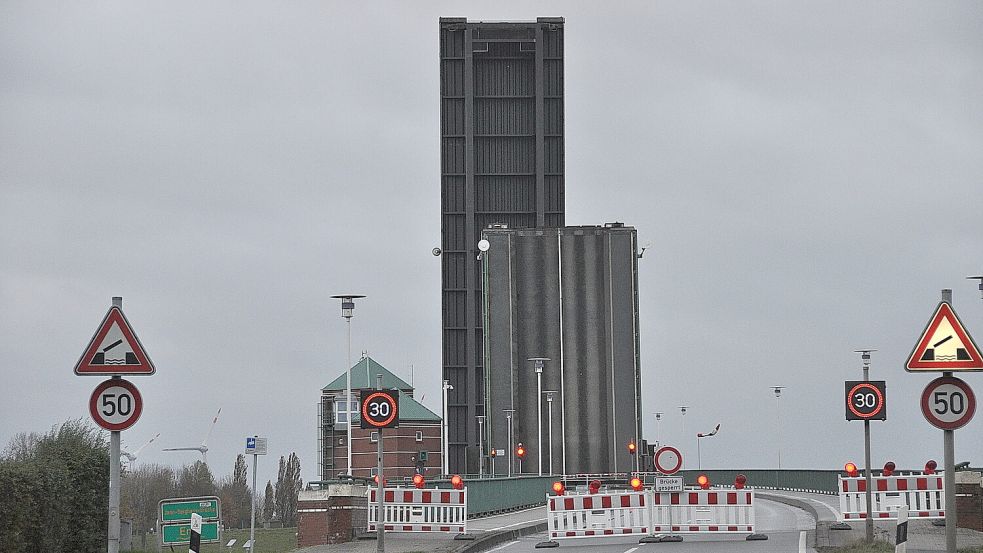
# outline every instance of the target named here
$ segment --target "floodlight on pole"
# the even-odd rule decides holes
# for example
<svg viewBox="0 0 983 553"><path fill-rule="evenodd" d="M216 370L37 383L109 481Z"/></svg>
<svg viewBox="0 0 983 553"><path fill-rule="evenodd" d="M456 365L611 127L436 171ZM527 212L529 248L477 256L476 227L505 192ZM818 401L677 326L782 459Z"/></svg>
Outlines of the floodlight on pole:
<svg viewBox="0 0 983 553"><path fill-rule="evenodd" d="M690 406L679 406L680 411L682 416L683 442L685 444L686 429L685 416L689 407ZM685 460L685 455L684 458Z"/></svg>
<svg viewBox="0 0 983 553"><path fill-rule="evenodd" d="M782 392L782 390L786 388L785 386L770 386L776 398L776 403L777 415L776 419L777 437L777 448L778 468L780 471L782 466L781 453L781 440L782 436L781 427L781 418L780 399Z"/></svg>
<svg viewBox="0 0 983 553"><path fill-rule="evenodd" d="M548 407L548 424L549 430L548 434L549 448L549 470L550 474L554 474L553 463L553 420L552 416L553 412L552 404L556 391L549 390L543 392L546 396Z"/></svg>
<svg viewBox="0 0 983 553"><path fill-rule="evenodd" d="M981 299L983 299L983 275L978 275L976 276L970 276L966 277L967 279L972 280L979 280L979 288L981 295Z"/></svg>
<svg viewBox="0 0 983 553"><path fill-rule="evenodd" d="M538 438L537 445L538 469L538 475L542 476L542 400L542 375L545 361L549 361L549 358L541 357L533 357L526 360L534 362L534 367L537 377L537 393L536 397L537 405L537 420Z"/></svg>
<svg viewBox="0 0 983 553"><path fill-rule="evenodd" d="M507 473L510 478L513 474L514 446L513 445L513 416L516 410L512 409L503 409L507 419L507 428L508 436L507 434L508 450L508 469Z"/></svg>
<svg viewBox="0 0 983 553"><path fill-rule="evenodd" d="M448 452L449 447L447 422L448 402L448 391L455 389L448 380L443 380L442 391L443 398L442 427L442 475L446 475L449 473Z"/></svg>
<svg viewBox="0 0 983 553"><path fill-rule="evenodd" d="M344 402L347 423L346 436L347 474L349 477L353 476L352 461L352 414L351 405L352 401L351 382L351 320L353 316L355 305L354 300L366 297L365 295L351 294L344 294L340 295L332 295L332 299L341 299L342 317L346 319L347 325L347 337L348 341L347 352L346 377L346 394Z"/></svg>

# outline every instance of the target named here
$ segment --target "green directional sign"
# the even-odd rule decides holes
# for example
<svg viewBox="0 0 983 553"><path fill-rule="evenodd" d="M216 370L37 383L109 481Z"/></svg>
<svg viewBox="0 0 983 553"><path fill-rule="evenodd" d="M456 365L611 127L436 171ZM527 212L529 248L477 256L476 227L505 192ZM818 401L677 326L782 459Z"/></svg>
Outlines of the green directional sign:
<svg viewBox="0 0 983 553"><path fill-rule="evenodd" d="M163 526L161 530L161 540L162 545L171 545L186 544L190 543L191 529L190 523L186 524L175 524ZM212 522L203 522L201 530L201 543L214 542L219 542L219 524L216 520Z"/></svg>
<svg viewBox="0 0 983 553"><path fill-rule="evenodd" d="M219 498L215 497L202 497L200 498L170 499L166 499L160 502L160 521L164 524L180 522L190 522L192 513L197 513L205 520L216 520L220 518Z"/></svg>

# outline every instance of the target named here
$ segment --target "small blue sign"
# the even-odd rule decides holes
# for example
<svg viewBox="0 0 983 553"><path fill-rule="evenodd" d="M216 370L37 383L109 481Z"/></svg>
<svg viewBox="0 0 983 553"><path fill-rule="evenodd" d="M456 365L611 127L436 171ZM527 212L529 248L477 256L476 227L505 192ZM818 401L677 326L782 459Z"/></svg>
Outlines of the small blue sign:
<svg viewBox="0 0 983 553"><path fill-rule="evenodd" d="M255 450L256 446L256 438L254 437L247 437L246 440L246 449L247 451L251 450Z"/></svg>

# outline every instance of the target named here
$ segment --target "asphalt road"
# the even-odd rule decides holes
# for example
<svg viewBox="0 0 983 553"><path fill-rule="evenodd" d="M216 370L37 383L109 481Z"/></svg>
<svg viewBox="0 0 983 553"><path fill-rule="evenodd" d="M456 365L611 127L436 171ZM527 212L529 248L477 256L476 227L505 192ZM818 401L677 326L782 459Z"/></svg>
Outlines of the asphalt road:
<svg viewBox="0 0 983 553"><path fill-rule="evenodd" d="M748 552L815 553L814 549L807 547L806 532L815 530L815 519L803 510L780 503L756 498L755 503L756 530L769 536L767 541L746 541L743 536L719 537L685 536L681 543L638 544L638 537L585 538L581 539L561 540L559 550L574 553L636 553L666 551L695 553L709 551L726 553L735 552ZM546 533L529 536L491 548L488 552L499 551L506 553L542 553L547 550L536 550L534 545L547 539Z"/></svg>

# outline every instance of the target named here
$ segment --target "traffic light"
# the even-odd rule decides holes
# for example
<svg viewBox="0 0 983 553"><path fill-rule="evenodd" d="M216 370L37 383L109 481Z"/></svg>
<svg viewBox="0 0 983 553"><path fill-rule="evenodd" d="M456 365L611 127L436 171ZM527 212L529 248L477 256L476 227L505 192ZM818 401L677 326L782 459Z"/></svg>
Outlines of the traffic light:
<svg viewBox="0 0 983 553"><path fill-rule="evenodd" d="M553 482L552 489L556 495L560 496L564 495L565 487L561 481Z"/></svg>
<svg viewBox="0 0 983 553"><path fill-rule="evenodd" d="M373 481L375 485L378 485L379 481L379 475L377 474L373 476ZM383 487L385 487L386 483L387 482L385 478L383 478Z"/></svg>
<svg viewBox="0 0 983 553"><path fill-rule="evenodd" d="M746 486L747 477L743 474L738 474L735 478L735 484L734 482L735 489L742 489Z"/></svg>
<svg viewBox="0 0 983 553"><path fill-rule="evenodd" d="M630 455L635 455L637 447L634 441L630 441L627 445L627 448Z"/></svg>
<svg viewBox="0 0 983 553"><path fill-rule="evenodd" d="M856 465L851 462L847 462L844 467L845 471L849 477L854 477L858 476L858 469Z"/></svg>
<svg viewBox="0 0 983 553"><path fill-rule="evenodd" d="M515 452L516 456L520 459L524 459L526 452L526 450L521 442L517 444Z"/></svg>
<svg viewBox="0 0 983 553"><path fill-rule="evenodd" d="M463 480L460 475L454 474L451 479L451 483L454 489L459 490L463 490Z"/></svg>
<svg viewBox="0 0 983 553"><path fill-rule="evenodd" d="M630 487L635 491L641 491L643 488L643 483L641 479L637 477L632 477L629 482Z"/></svg>
<svg viewBox="0 0 983 553"><path fill-rule="evenodd" d="M425 486L425 480L422 474L417 473L413 476L412 480L415 487L422 490Z"/></svg>
<svg viewBox="0 0 983 553"><path fill-rule="evenodd" d="M710 486L710 480L706 474L700 474L697 479L697 483L701 489L708 489Z"/></svg>

